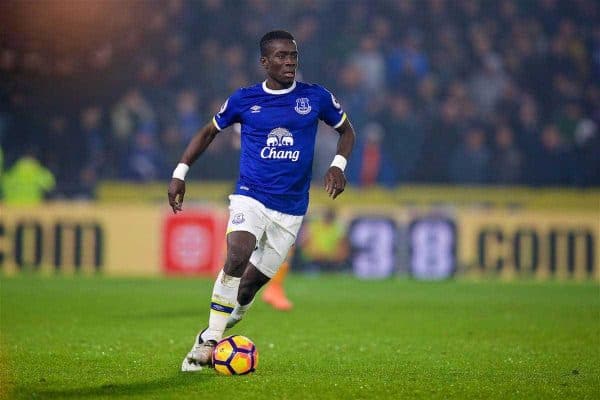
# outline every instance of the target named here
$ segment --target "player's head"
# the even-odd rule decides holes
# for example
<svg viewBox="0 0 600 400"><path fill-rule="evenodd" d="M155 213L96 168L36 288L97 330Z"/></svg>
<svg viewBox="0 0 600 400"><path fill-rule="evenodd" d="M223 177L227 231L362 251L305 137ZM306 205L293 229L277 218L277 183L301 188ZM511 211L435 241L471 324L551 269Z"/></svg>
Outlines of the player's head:
<svg viewBox="0 0 600 400"><path fill-rule="evenodd" d="M260 46L261 56L260 61L269 77L285 86L290 84L295 80L296 69L298 65L298 52L296 43L292 34L286 31L281 30L277 30L266 33L260 40Z"/></svg>
<svg viewBox="0 0 600 400"><path fill-rule="evenodd" d="M272 42L276 40L280 40L296 42L293 36L290 32L283 30L276 30L268 32L261 38L260 43L260 48L261 56L268 56L271 51L272 51L271 46Z"/></svg>

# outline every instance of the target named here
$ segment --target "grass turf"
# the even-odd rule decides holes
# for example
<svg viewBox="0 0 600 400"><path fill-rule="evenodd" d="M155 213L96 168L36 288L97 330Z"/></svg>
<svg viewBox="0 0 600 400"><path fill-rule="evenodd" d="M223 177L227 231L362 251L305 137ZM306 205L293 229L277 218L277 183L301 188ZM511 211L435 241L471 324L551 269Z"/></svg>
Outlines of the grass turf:
<svg viewBox="0 0 600 400"><path fill-rule="evenodd" d="M250 376L231 377L219 376L212 370L184 374L177 371L198 330L205 324L212 281L195 279L117 279L81 277L45 278L28 276L1 279L0 398L121 398L285 399L512 398L597 398L600 394L600 292L597 284L519 282L515 283L451 281L439 283L422 283L409 280L360 281L346 276L307 277L292 276L286 285L296 307L290 313L274 312L258 300L246 319L232 331L253 338L260 352L258 371Z"/></svg>

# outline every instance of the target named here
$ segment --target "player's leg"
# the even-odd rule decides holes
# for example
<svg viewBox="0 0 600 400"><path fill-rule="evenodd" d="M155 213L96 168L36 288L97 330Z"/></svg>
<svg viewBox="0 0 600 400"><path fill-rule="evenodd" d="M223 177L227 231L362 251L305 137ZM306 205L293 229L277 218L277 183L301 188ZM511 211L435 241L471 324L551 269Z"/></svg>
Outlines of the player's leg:
<svg viewBox="0 0 600 400"><path fill-rule="evenodd" d="M212 364L212 352L217 343L221 338L226 328L227 321L237 302L238 292L240 282L256 243L256 237L249 232L237 231L227 234L227 256L224 268L220 271L214 285L212 293L208 327L197 335L194 345L182 363L182 371L199 371L203 366Z"/></svg>
<svg viewBox="0 0 600 400"><path fill-rule="evenodd" d="M203 365L212 365L212 349L221 338L226 327L227 321L237 302L238 289L244 272L257 243L263 235L266 225L261 208L256 206L257 202L242 196L230 196L230 220L228 225L226 261L215 282L212 294L208 327L198 334L192 348L182 363L182 371L195 371L201 369Z"/></svg>
<svg viewBox="0 0 600 400"><path fill-rule="evenodd" d="M263 286L268 282L270 278L261 272L251 263L249 263L241 279L237 300L237 304L230 316L227 322L227 328L231 328L241 320L252 305L256 294L260 289Z"/></svg>
<svg viewBox="0 0 600 400"><path fill-rule="evenodd" d="M224 268L219 274L214 286L211 301L211 305L208 328L202 332L201 337L202 341L207 341L211 340L216 341L220 340L225 329L227 320L237 303L238 291L241 279L249 262L250 257L256 246L256 239L254 235L248 232L242 231L230 232L227 237L227 256Z"/></svg>
<svg viewBox="0 0 600 400"><path fill-rule="evenodd" d="M238 304L250 304L253 300L256 294L271 278L270 278L256 268L252 263L248 263L248 266L241 280L237 298Z"/></svg>
<svg viewBox="0 0 600 400"><path fill-rule="evenodd" d="M262 239L259 244L259 248L251 255L250 264L242 278L238 295L238 304L234 310L227 323L228 328L232 327L241 320L252 304L252 301L257 292L266 282L277 274L277 272L284 262L287 255L295 240L302 221L302 217L282 214L274 212L270 212L270 218L274 223L269 224ZM243 286L244 290L240 290Z"/></svg>

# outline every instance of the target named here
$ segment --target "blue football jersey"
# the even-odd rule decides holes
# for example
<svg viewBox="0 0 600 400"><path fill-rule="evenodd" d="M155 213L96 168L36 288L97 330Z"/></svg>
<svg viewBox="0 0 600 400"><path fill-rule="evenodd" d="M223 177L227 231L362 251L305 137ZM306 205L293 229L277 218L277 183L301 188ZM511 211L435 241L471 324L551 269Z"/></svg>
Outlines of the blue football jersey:
<svg viewBox="0 0 600 400"><path fill-rule="evenodd" d="M213 119L214 126L221 130L237 122L241 124L240 174L236 186L235 193L251 197L263 203L267 208L293 215L304 215L307 211L315 143L319 118L334 128L341 126L346 116L340 105L332 94L321 86L299 82L294 82L290 88L279 90L271 90L264 83L240 89L231 95Z"/></svg>

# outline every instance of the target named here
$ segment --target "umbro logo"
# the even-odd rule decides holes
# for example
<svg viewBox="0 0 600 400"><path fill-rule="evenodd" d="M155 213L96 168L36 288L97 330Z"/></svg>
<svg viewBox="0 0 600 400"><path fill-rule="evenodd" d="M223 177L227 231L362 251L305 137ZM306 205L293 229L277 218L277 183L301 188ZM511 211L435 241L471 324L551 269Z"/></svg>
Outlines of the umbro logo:
<svg viewBox="0 0 600 400"><path fill-rule="evenodd" d="M252 114L253 113L259 113L261 109L261 106L255 105L250 108Z"/></svg>

